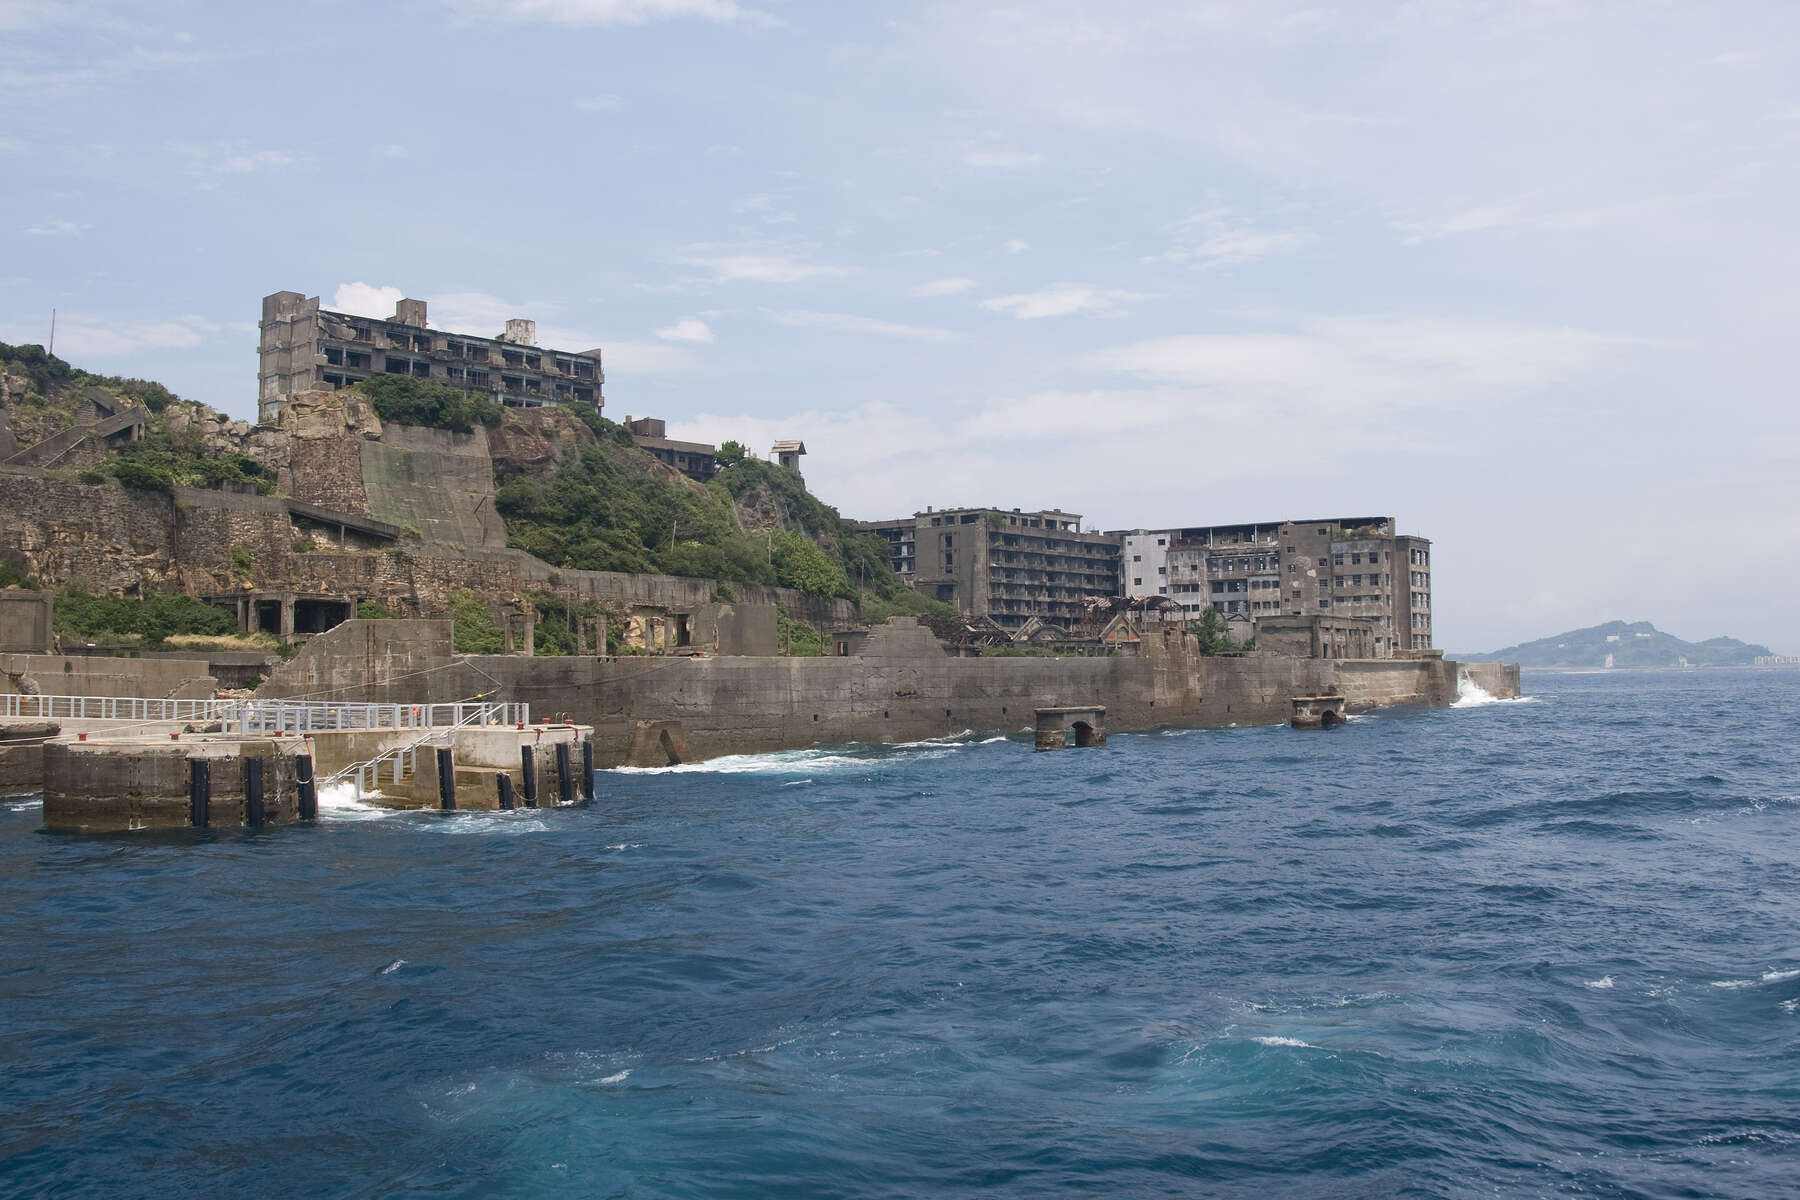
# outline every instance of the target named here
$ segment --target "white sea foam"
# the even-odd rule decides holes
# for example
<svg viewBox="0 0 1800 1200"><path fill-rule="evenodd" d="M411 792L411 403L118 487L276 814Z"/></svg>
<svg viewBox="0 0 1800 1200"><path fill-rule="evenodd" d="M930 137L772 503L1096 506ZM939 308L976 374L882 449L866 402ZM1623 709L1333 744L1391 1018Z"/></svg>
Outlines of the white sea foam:
<svg viewBox="0 0 1800 1200"><path fill-rule="evenodd" d="M976 744L985 745L1009 741L1006 735L997 735L980 741Z"/></svg>
<svg viewBox="0 0 1800 1200"><path fill-rule="evenodd" d="M1588 988L1600 990L1611 989L1615 987L1615 980L1611 975L1607 975L1597 980L1585 981L1584 986Z"/></svg>
<svg viewBox="0 0 1800 1200"><path fill-rule="evenodd" d="M402 958L395 960L381 969L378 973L380 975L389 975L396 971L405 964L406 960Z"/></svg>
<svg viewBox="0 0 1800 1200"><path fill-rule="evenodd" d="M626 1069L602 1078L598 1082L601 1084L615 1084L624 1082L631 1074L631 1069Z"/></svg>
<svg viewBox="0 0 1800 1200"><path fill-rule="evenodd" d="M1738 989L1754 987L1764 984L1778 983L1800 978L1800 969L1785 969L1766 972L1756 979L1742 979L1713 981L1712 986L1723 989Z"/></svg>
<svg viewBox="0 0 1800 1200"><path fill-rule="evenodd" d="M1255 1036L1251 1040L1262 1045L1274 1047L1310 1048L1319 1048L1301 1040L1279 1036Z"/></svg>
<svg viewBox="0 0 1800 1200"><path fill-rule="evenodd" d="M1782 982L1800 977L1800 969L1783 970L1767 972L1760 978L1763 983L1771 983Z"/></svg>
<svg viewBox="0 0 1800 1200"><path fill-rule="evenodd" d="M623 774L698 773L703 774L758 774L781 775L846 770L883 770L897 764L911 764L954 754L966 742L943 739L928 739L893 745L887 749L906 753L861 755L843 753L841 748L816 747L807 749L724 756L699 762L660 767L616 767L613 772ZM960 739L970 735L966 731L953 737Z"/></svg>
<svg viewBox="0 0 1800 1200"><path fill-rule="evenodd" d="M318 792L318 802L321 819L337 820L348 819L355 820L378 819L396 815L400 810L369 803L357 799L355 784L349 780L322 786ZM380 796L380 792L372 792L367 795Z"/></svg>
<svg viewBox="0 0 1800 1200"><path fill-rule="evenodd" d="M1468 708L1499 704L1535 703L1537 698L1523 696L1507 699L1496 697L1464 674L1459 674L1457 684L1457 698L1450 706L1454 708Z"/></svg>
<svg viewBox="0 0 1800 1200"><path fill-rule="evenodd" d="M433 832L455 835L492 835L516 836L549 831L550 827L542 818L531 814L531 810L514 810L509 812L472 812L455 814L456 819L432 822L424 827Z"/></svg>

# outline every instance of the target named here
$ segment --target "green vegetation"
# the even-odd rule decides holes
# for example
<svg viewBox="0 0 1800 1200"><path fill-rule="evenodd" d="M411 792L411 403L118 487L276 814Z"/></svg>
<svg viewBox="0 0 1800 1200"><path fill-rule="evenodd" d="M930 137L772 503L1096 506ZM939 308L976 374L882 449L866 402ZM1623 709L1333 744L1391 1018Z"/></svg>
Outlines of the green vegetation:
<svg viewBox="0 0 1800 1200"><path fill-rule="evenodd" d="M748 450L744 444L734 440L726 440L719 446L714 460L722 467L735 465L744 462L748 456Z"/></svg>
<svg viewBox="0 0 1800 1200"><path fill-rule="evenodd" d="M471 433L477 424L493 427L501 422L503 407L483 396L467 393L446 383L397 375L379 375L360 381L350 389L367 396L378 416L385 422L450 430L463 433Z"/></svg>
<svg viewBox="0 0 1800 1200"><path fill-rule="evenodd" d="M1254 638L1241 644L1229 638L1227 622L1217 610L1207 607L1199 619L1189 623L1189 631L1198 638L1200 654L1210 656L1247 651L1254 648Z"/></svg>
<svg viewBox="0 0 1800 1200"><path fill-rule="evenodd" d="M817 628L805 621L797 621L789 617L785 609L777 607L778 643L782 654L797 657L816 657L825 654L824 637Z"/></svg>
<svg viewBox="0 0 1800 1200"><path fill-rule="evenodd" d="M504 652L505 638L501 629L494 619L487 601L468 590L458 590L448 596L453 623L453 652L460 654L495 654Z"/></svg>
<svg viewBox="0 0 1800 1200"><path fill-rule="evenodd" d="M15 346L0 342L0 361L24 376L29 382L31 390L41 396L47 396L72 380L75 373L67 362L47 353L43 345L33 344Z"/></svg>
<svg viewBox="0 0 1800 1200"><path fill-rule="evenodd" d="M534 654L541 656L564 656L576 654L580 648L575 628L579 622L591 622L595 616L611 616L607 609L597 601L573 603L551 591L531 591L530 600L538 613L533 638ZM607 621L610 640L614 621Z"/></svg>
<svg viewBox="0 0 1800 1200"><path fill-rule="evenodd" d="M522 477L504 484L496 493L496 506L508 524L509 543L559 567L639 573L662 573L772 585L777 579L765 540L743 532L722 495L668 478L646 454L607 440L572 453L548 483Z"/></svg>
<svg viewBox="0 0 1800 1200"><path fill-rule="evenodd" d="M894 589L891 596L882 596L870 591L863 592L859 599L859 611L863 622L872 626L885 622L890 616L901 615L915 616L941 638L953 637L962 621L955 608L909 587L901 586Z"/></svg>
<svg viewBox="0 0 1800 1200"><path fill-rule="evenodd" d="M37 583L20 565L9 560L0 559L0 588L18 587L30 590L37 590Z"/></svg>
<svg viewBox="0 0 1800 1200"><path fill-rule="evenodd" d="M362 620L391 619L400 619L401 614L376 601L363 600L358 602L355 617Z"/></svg>
<svg viewBox="0 0 1800 1200"><path fill-rule="evenodd" d="M87 642L141 642L152 647L160 646L173 635L184 634L209 636L236 635L237 619L225 610L181 594L141 598L129 598L95 595L77 582L59 589L55 599L53 625L56 633L75 640Z"/></svg>
<svg viewBox="0 0 1800 1200"><path fill-rule="evenodd" d="M813 595L825 597L854 595L842 568L814 542L803 536L783 530L774 530L770 536L770 545L778 583Z"/></svg>
<svg viewBox="0 0 1800 1200"><path fill-rule="evenodd" d="M176 446L165 432L153 431L137 442L129 444L107 458L103 469L125 487L143 490L167 491L177 486L218 489L229 483L252 484L259 494L273 494L275 473L244 454L232 453L210 458L194 448Z"/></svg>
<svg viewBox="0 0 1800 1200"><path fill-rule="evenodd" d="M229 559L233 572L247 578L251 575L254 568L254 560L252 554L246 547L237 546L230 550Z"/></svg>

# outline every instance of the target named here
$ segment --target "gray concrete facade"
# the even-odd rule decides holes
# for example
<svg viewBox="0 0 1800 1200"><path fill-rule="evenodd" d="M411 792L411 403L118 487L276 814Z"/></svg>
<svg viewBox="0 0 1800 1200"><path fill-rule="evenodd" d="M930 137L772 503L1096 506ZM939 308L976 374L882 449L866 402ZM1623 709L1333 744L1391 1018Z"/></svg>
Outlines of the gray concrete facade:
<svg viewBox="0 0 1800 1200"><path fill-rule="evenodd" d="M535 321L508 319L505 332L495 338L427 329L425 300L400 300L394 315L386 320L324 310L318 298L284 290L264 297L260 327L259 419L266 424L277 421L286 396L313 389L342 387L383 373L435 380L518 407L557 403L603 406L602 352L598 349L575 352L538 348L535 341Z"/></svg>

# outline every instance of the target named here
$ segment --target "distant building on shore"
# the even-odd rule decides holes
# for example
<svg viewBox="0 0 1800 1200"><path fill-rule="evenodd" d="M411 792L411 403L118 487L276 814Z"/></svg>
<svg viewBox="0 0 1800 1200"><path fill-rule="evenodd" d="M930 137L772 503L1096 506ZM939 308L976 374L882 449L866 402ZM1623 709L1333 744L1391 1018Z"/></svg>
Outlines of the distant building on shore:
<svg viewBox="0 0 1800 1200"><path fill-rule="evenodd" d="M990 508L928 509L909 518L855 523L859 529L879 534L888 541L893 569L907 582L973 618L987 618L1011 634L1033 619L1067 629L1087 617L1089 599L1118 596L1120 536L1081 530L1081 516L1056 510L1027 511Z"/></svg>
<svg viewBox="0 0 1800 1200"><path fill-rule="evenodd" d="M1303 520L1121 532L1121 593L1131 598L1166 596L1181 606L1185 618L1196 619L1208 606L1226 616L1243 615L1253 619L1323 616L1371 620L1375 656L1432 648L1430 540L1397 533L1393 517L1376 516Z"/></svg>
<svg viewBox="0 0 1800 1200"><path fill-rule="evenodd" d="M602 350L574 352L538 348L534 320L508 319L504 333L492 337L428 330L425 300L401 299L393 316L384 320L322 309L318 298L284 290L264 298L260 325L259 420L276 421L288 395L307 390L342 387L382 374L434 380L520 408L557 403L603 407Z"/></svg>
<svg viewBox="0 0 1800 1200"><path fill-rule="evenodd" d="M671 467L701 482L711 479L718 469L716 446L670 439L666 436L666 422L661 418L633 418L627 415L624 424L637 446Z"/></svg>

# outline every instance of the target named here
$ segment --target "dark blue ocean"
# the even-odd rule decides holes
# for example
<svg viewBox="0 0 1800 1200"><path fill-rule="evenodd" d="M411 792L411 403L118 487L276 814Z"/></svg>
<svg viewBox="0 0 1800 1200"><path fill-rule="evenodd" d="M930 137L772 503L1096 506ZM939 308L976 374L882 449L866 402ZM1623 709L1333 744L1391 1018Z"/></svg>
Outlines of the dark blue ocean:
<svg viewBox="0 0 1800 1200"><path fill-rule="evenodd" d="M592 807L518 814L373 816L343 802L318 825L247 834L75 836L44 834L35 802L0 804L0 1194L59 1196L533 1196L1387 1195L1774 1196L1800 1192L1800 671L1527 676L1528 701L1374 715L1326 733L1269 728L1117 736L1103 749L1038 754L1021 738L813 750L655 773L608 772Z"/></svg>

